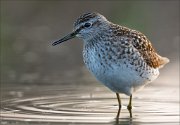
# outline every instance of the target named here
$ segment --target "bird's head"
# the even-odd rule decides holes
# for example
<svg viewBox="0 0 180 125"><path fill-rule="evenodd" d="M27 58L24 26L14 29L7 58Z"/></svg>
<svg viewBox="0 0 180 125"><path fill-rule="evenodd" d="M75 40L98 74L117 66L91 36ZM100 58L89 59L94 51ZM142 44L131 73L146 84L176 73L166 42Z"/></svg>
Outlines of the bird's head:
<svg viewBox="0 0 180 125"><path fill-rule="evenodd" d="M53 42L52 46L53 45L54 46L58 44L66 41L71 39L75 37L81 38L85 41L86 41L94 37L102 32L102 30L106 30L106 29L108 22L106 18L102 15L98 13L92 12L94 13L86 13L82 15L75 21L74 26L74 30L70 33L61 39L57 41Z"/></svg>

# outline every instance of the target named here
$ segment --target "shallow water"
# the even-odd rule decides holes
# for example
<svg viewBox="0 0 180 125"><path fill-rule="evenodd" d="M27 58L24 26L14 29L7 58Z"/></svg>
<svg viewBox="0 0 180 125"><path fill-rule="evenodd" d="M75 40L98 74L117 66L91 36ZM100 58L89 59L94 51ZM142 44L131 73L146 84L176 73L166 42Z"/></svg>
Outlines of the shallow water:
<svg viewBox="0 0 180 125"><path fill-rule="evenodd" d="M153 124L157 125L161 124L168 125L179 125L179 91L177 86L161 86L154 84L148 86L141 91L133 95L133 106L132 113L133 117L131 120L129 117L129 113L126 107L128 103L128 97L124 95L121 95L123 105L120 116L119 121L115 119L118 108L116 97L116 95L98 83L90 83L92 84L76 82L78 83L66 83L58 85L54 84L55 85L20 85L5 87L3 87L1 94L2 94L1 107L1 124L4 125L54 125L58 124L69 125L89 124L116 125L120 124L125 125L144 125Z"/></svg>

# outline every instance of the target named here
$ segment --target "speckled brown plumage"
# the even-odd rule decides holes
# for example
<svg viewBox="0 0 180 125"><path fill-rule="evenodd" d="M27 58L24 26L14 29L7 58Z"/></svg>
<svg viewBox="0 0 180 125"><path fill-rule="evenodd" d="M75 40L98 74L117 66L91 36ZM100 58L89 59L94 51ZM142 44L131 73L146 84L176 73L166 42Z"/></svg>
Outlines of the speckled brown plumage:
<svg viewBox="0 0 180 125"><path fill-rule="evenodd" d="M124 36L128 38L132 39L133 42L132 43L134 47L138 50L143 57L145 61L150 67L157 68L162 66L168 62L168 59L163 57L159 56L153 47L151 43L145 35L138 31L130 29L126 27L120 26L115 24L111 24L112 32L113 30L114 35L120 36Z"/></svg>

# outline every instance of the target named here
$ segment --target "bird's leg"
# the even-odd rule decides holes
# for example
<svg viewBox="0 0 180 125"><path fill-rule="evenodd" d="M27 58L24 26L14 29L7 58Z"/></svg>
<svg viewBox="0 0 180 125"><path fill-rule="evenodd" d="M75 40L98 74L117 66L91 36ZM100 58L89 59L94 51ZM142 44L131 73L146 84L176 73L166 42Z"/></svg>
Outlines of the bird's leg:
<svg viewBox="0 0 180 125"><path fill-rule="evenodd" d="M130 118L132 118L132 95L131 95L129 100L129 104L128 104L127 108L130 114Z"/></svg>
<svg viewBox="0 0 180 125"><path fill-rule="evenodd" d="M118 112L116 118L118 119L120 114L121 108L121 101L119 93L116 93L116 94L118 101L119 107Z"/></svg>

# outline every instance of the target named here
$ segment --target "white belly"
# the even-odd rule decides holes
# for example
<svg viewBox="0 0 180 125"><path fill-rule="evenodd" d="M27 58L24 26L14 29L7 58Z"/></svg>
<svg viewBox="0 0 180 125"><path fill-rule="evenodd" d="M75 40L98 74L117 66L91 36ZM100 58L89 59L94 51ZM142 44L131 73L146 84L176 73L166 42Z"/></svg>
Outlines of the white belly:
<svg viewBox="0 0 180 125"><path fill-rule="evenodd" d="M124 64L123 61L128 61L126 60L121 60L121 62L116 63L112 63L109 61L105 61L99 58L99 57L96 51L94 50L88 51L88 52L84 50L83 53L84 61L87 67L94 76L102 83L110 89L115 92L122 93L127 94L125 95L130 95L134 92L141 88L148 83L151 82L158 77L159 73L158 69L156 69L149 71L142 71L140 72L136 71L134 66L128 63ZM140 75L141 73L141 77Z"/></svg>

